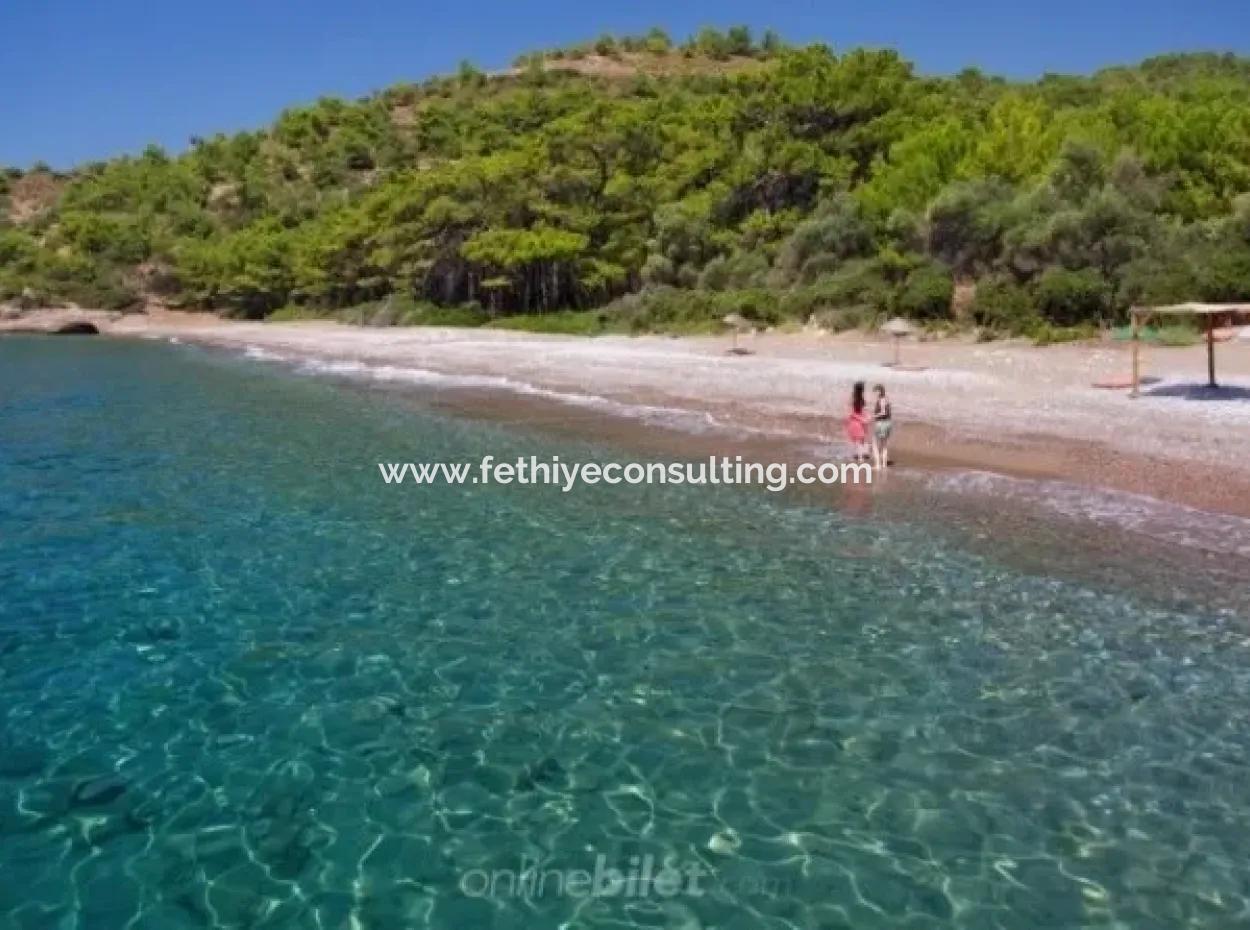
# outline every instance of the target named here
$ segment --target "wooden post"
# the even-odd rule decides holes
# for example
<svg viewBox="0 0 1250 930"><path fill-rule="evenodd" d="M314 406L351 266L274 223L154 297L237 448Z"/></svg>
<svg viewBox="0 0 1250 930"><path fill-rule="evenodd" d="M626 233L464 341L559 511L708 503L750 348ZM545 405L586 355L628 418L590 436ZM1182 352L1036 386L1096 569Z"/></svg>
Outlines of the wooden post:
<svg viewBox="0 0 1250 930"><path fill-rule="evenodd" d="M1217 387L1215 375L1215 352L1214 329L1214 314L1206 314L1207 320L1207 329L1206 333L1207 337L1209 387L1213 388Z"/></svg>
<svg viewBox="0 0 1250 930"><path fill-rule="evenodd" d="M1140 324L1138 312L1135 308L1130 311L1131 321L1132 365L1131 388L1130 397L1135 398L1139 396L1140 366Z"/></svg>

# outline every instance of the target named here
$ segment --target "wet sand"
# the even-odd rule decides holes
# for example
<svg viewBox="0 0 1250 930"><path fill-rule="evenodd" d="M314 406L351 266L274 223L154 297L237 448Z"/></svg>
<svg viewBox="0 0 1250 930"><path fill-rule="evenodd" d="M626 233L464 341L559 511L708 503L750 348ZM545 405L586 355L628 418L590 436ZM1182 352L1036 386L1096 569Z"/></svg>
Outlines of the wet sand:
<svg viewBox="0 0 1250 930"><path fill-rule="evenodd" d="M321 322L281 324L232 322L199 315L166 313L124 318L107 329L112 334L182 339L350 368L370 366L382 380L443 379L440 383L564 401L555 418L593 417L606 430L612 413L624 413L653 423L668 416L757 431L765 437L797 438L845 454L841 425L850 384L857 379L887 384L899 422L893 448L896 460L905 467L984 471L1025 478L1061 481L1140 494L1204 510L1250 517L1250 341L1226 343L1218 349L1223 390L1206 393L1204 348L1147 349L1143 373L1153 379L1140 399L1092 387L1094 381L1127 371L1128 348L1118 343L1038 348L1016 342L982 344L958 339L904 345L905 371L883 366L893 353L886 340L855 335L765 334L742 340L753 354L730 356L728 338L605 337L591 338L544 336L489 330L356 328Z"/></svg>

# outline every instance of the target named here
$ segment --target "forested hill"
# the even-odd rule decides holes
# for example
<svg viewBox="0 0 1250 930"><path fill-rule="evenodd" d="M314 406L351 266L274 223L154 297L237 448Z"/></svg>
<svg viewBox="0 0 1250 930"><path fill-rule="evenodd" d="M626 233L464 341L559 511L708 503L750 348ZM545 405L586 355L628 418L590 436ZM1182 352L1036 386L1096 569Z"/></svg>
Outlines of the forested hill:
<svg viewBox="0 0 1250 930"><path fill-rule="evenodd" d="M0 176L0 299L121 307L155 297L172 306L211 307L242 316L318 314L367 305L376 322L504 322L521 314L593 328L698 327L732 312L763 321L811 318L836 328L892 312L932 320L955 317L1008 332L1117 319L1132 302L1250 297L1250 60L1209 54L1167 56L1085 77L1053 76L1021 85L969 70L952 77L924 77L894 51L788 47L770 33L759 41L737 28L706 31L677 47L662 32L521 57L514 68L490 76L466 64L454 75L393 87L355 103L332 99L285 111L268 130L193 140L187 152L174 158L158 149L57 175L42 168Z"/></svg>

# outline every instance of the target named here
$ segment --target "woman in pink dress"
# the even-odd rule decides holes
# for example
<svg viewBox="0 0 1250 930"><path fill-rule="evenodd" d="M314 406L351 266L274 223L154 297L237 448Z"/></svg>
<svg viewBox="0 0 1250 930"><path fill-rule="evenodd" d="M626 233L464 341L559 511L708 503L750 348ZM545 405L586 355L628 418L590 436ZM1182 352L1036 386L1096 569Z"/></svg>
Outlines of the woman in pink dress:
<svg viewBox="0 0 1250 930"><path fill-rule="evenodd" d="M854 384L851 399L850 409L845 425L847 437L853 447L853 461L867 461L869 457L867 434L869 417L866 409L865 390L865 383L861 381Z"/></svg>

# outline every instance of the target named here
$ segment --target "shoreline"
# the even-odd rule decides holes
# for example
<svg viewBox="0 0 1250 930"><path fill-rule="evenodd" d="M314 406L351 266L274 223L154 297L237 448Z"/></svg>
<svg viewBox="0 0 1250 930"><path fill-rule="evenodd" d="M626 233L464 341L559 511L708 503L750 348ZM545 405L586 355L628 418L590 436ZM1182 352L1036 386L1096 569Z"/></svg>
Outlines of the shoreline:
<svg viewBox="0 0 1250 930"><path fill-rule="evenodd" d="M922 511L930 523L946 528L942 539L1018 570L1076 579L1098 586L1116 586L1148 564L1162 575L1137 578L1133 591L1157 604L1177 606L1178 590L1163 578L1206 578L1202 599L1212 611L1236 614L1245 604L1237 594L1250 567L1250 519L1048 476L1041 466L991 472L979 461L909 453L900 466L866 484L791 486L779 492L743 487L770 498L834 510L852 522L912 522ZM709 457L738 458L748 463L786 462L792 474L798 463L830 461L830 445L801 430L777 434L722 418L709 422L701 410L647 405L585 403L585 399L506 387L485 379L402 377L415 369L383 371L324 355L282 355L228 341L178 340L235 358L244 357L332 381L344 389L377 397L385 404L396 400L457 419L491 424L552 440L590 443L590 462L606 451L612 460L701 462ZM834 546L838 558L865 558L855 547Z"/></svg>
<svg viewBox="0 0 1250 930"><path fill-rule="evenodd" d="M904 470L985 472L1015 478L1059 482L1144 496L1202 511L1250 518L1250 341L1221 345L1220 368L1227 394L1210 397L1190 386L1206 378L1202 347L1149 351L1146 372L1160 379L1140 400L1090 386L1093 380L1115 374L1128 363L1127 347L1111 344L1038 347L1011 342L982 344L956 338L903 345L904 371L882 366L893 351L887 341L857 334L767 333L739 340L752 354L729 355L730 337L572 337L477 329L415 328L359 328L324 322L275 323L228 321L206 314L157 311L101 321L100 332L111 337L175 339L323 365L329 372L369 368L377 380L421 380L560 402L569 412L580 406L602 420L622 416L683 424L695 433L710 426L726 432L743 431L765 442L792 441L843 456L842 409L852 380L886 383L900 423L891 450Z"/></svg>

